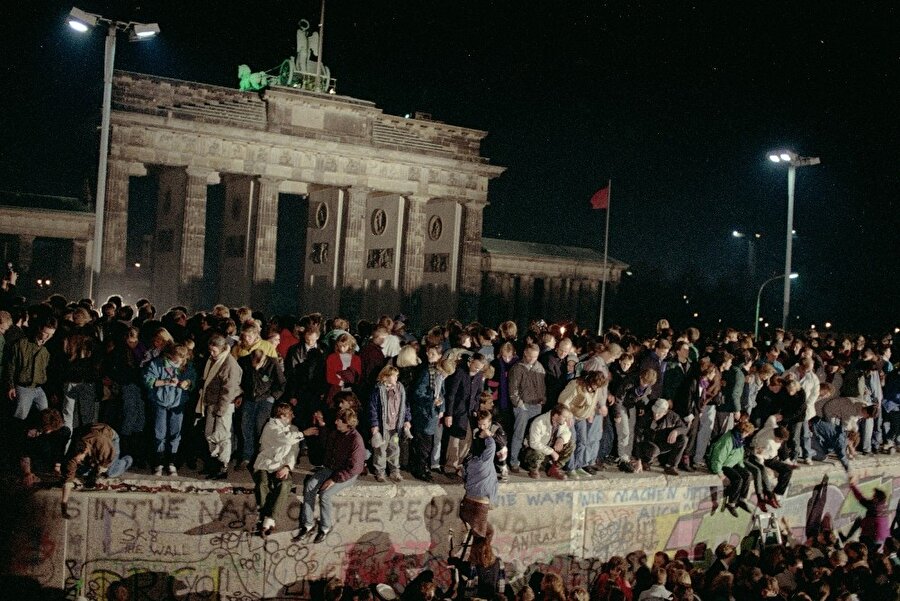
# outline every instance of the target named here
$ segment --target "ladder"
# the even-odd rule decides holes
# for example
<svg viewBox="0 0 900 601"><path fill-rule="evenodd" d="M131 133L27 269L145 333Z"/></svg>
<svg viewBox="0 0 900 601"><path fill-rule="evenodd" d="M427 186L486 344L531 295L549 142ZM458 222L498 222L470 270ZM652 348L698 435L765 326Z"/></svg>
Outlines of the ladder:
<svg viewBox="0 0 900 601"><path fill-rule="evenodd" d="M777 516L773 513L754 512L752 519L753 528L759 532L759 545L762 550L767 544L774 543L780 545L782 544L782 538L780 529L778 523Z"/></svg>

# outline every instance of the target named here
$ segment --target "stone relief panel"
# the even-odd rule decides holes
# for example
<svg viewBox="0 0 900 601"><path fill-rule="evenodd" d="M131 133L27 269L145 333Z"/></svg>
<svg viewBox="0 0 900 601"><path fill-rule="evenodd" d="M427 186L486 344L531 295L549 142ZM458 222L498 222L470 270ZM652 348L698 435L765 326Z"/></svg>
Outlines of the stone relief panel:
<svg viewBox="0 0 900 601"><path fill-rule="evenodd" d="M440 199L429 202L426 206L426 231L424 248L425 256L423 283L455 290L458 271L462 221L462 208L459 203L449 199Z"/></svg>
<svg viewBox="0 0 900 601"><path fill-rule="evenodd" d="M382 249L368 249L367 258L366 269L391 269L394 265L394 248L386 248Z"/></svg>
<svg viewBox="0 0 900 601"><path fill-rule="evenodd" d="M405 199L398 195L390 194L380 196L376 194L367 198L365 238L365 260L363 277L368 280L376 280L389 281L392 287L399 286L399 259L402 250L401 241L405 225L403 221Z"/></svg>
<svg viewBox="0 0 900 601"><path fill-rule="evenodd" d="M341 238L342 220L341 191L336 188L313 189L309 194L309 203L305 257L306 261L304 273L307 281L312 277L333 283L339 254L342 250Z"/></svg>

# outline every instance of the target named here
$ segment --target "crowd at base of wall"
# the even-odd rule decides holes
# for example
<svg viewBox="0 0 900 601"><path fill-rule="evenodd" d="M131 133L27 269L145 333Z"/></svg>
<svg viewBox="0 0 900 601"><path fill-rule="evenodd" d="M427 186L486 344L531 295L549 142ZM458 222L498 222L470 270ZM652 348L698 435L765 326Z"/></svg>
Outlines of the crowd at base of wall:
<svg viewBox="0 0 900 601"><path fill-rule="evenodd" d="M440 579L447 576L446 563L451 544L458 548L466 531L456 515L463 487L406 482L396 486L377 484L365 478L335 499L336 526L324 544L291 542L300 507L296 496L277 520L278 532L266 539L254 535L256 515L253 493L240 487L201 488L186 480L159 488L161 481L129 479L119 490L76 491L69 505L70 519L60 517L58 489L11 494L8 514L12 573L36 579L44 586L72 592L79 588L88 599L105 599L108 586L123 579L135 591L132 600L215 594L214 599L308 598L311 584L324 577L339 577L352 587L383 581L400 589L424 567L434 569ZM742 512L736 518L720 510L721 485L714 476L608 475L602 479L560 482L517 481L501 486L498 505L489 512L496 531L492 544L515 588L535 570L557 570L569 586L592 583L604 560L637 549L648 551L686 549L701 562L719 542L727 541L739 546L754 524L750 514ZM776 517L786 523L794 540L804 540L807 520L817 521L829 514L836 527L846 528L862 510L848 490L846 477L839 465L828 462L798 469ZM900 458L888 456L856 460L852 466L867 494L877 487L886 491L893 508L900 490ZM816 491L819 502L811 508L810 500Z"/></svg>

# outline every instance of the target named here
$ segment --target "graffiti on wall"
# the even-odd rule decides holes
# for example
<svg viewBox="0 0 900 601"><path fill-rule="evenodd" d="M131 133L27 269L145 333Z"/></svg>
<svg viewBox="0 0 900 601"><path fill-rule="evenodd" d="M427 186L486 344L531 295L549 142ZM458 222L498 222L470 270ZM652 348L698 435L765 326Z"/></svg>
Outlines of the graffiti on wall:
<svg viewBox="0 0 900 601"><path fill-rule="evenodd" d="M310 599L315 581L337 576L353 587L379 581L401 588L423 568L433 569L442 583L448 581L446 562L452 539L457 546L465 533L457 514L461 490L432 487L394 488L358 486L335 500L335 527L324 544L293 543L290 535L299 518L300 504L295 497L277 520L280 532L265 540L253 534L257 516L253 496L245 493L82 493L73 496L70 520L59 520L56 490L34 496L31 510L18 517L27 519L14 538L13 572L36 577L45 585L66 588L72 598L78 589L89 599L106 599L112 586L127 586L134 600L176 597L242 600L258 597ZM592 583L604 560L638 548L646 551L711 548L723 540L738 543L751 529L749 513L736 518L720 511L720 488L707 486L665 486L656 481L622 490L569 488L558 491L547 485L505 487L489 517L495 528L494 549L504 559L510 580L520 580L536 569L559 571L570 585ZM819 479L797 479L778 514L790 524L793 536L803 538L808 502ZM825 486L823 510L838 527L846 527L861 509L842 483ZM895 499L900 478L877 476L862 479L863 490L882 487Z"/></svg>

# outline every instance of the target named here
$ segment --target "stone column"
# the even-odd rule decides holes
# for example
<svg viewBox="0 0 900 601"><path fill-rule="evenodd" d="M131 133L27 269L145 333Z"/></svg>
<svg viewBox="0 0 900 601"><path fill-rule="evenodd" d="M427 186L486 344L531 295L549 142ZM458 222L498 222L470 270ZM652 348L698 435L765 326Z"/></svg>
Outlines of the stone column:
<svg viewBox="0 0 900 601"><path fill-rule="evenodd" d="M430 197L419 195L412 195L405 197L408 204L408 211L405 226L403 248L403 260L401 266L401 284L400 288L402 295L401 307L414 324L419 324L422 310L422 300L421 289L423 281L425 254L426 216L425 205Z"/></svg>
<svg viewBox="0 0 900 601"><path fill-rule="evenodd" d="M507 319L513 305L512 290L512 277L508 274L499 273L495 275L497 284L496 291L497 300L496 305L502 319Z"/></svg>
<svg viewBox="0 0 900 601"><path fill-rule="evenodd" d="M568 319L572 318L573 314L571 307L571 296L572 288L571 286L572 282L571 278L563 278L560 299L560 317L563 319Z"/></svg>
<svg viewBox="0 0 900 601"><path fill-rule="evenodd" d="M547 302L545 313L546 315L546 319L551 322L559 320L560 310L562 278L554 277L549 279L549 295L546 296Z"/></svg>
<svg viewBox="0 0 900 601"><path fill-rule="evenodd" d="M123 276L126 266L126 250L129 197L129 177L134 176L145 176L147 172L143 164L111 158L108 163L104 217L101 275ZM99 298L106 295L94 294Z"/></svg>
<svg viewBox="0 0 900 601"><path fill-rule="evenodd" d="M259 194L256 215L253 219L256 225L255 230L255 239L253 243L253 257L252 280L254 284L274 282L275 273L275 259L276 251L279 190L280 181L269 178L259 178Z"/></svg>
<svg viewBox="0 0 900 601"><path fill-rule="evenodd" d="M460 256L460 293L459 316L464 322L473 319L477 312L477 299L480 294L481 274L482 244L481 240L482 234L483 214L484 204L471 202L465 205L463 224L463 232Z"/></svg>
<svg viewBox="0 0 900 601"><path fill-rule="evenodd" d="M260 176L257 183L258 193L255 214L250 216L253 234L253 238L250 244L251 252L250 278L252 282L251 296L254 307L266 308L271 298L271 292L275 277L278 208L280 180Z"/></svg>
<svg viewBox="0 0 900 601"><path fill-rule="evenodd" d="M571 301L570 301L572 317L581 327L583 324L581 317L581 280L574 278L571 281Z"/></svg>
<svg viewBox="0 0 900 601"><path fill-rule="evenodd" d="M424 253L426 228L425 215L425 206L429 197L418 195L411 195L406 197L408 204L408 217L405 224L403 262L402 264L401 289L405 296L410 296L422 285L424 269Z"/></svg>
<svg viewBox="0 0 900 601"><path fill-rule="evenodd" d="M20 272L25 273L29 272L31 267L33 256L33 248L35 236L20 235L18 238L18 264L15 268Z"/></svg>
<svg viewBox="0 0 900 601"><path fill-rule="evenodd" d="M88 240L72 239L71 280L70 290L74 291L82 291L86 285L85 281L87 275L88 257Z"/></svg>
<svg viewBox="0 0 900 601"><path fill-rule="evenodd" d="M346 220L342 264L342 286L340 304L342 316L349 318L353 323L359 316L363 286L363 274L365 243L365 228L367 200L371 190L363 187L351 187L344 191Z"/></svg>
<svg viewBox="0 0 900 601"><path fill-rule="evenodd" d="M218 183L219 179L217 172L189 167L187 171L180 254L180 260L179 281L182 286L188 286L202 279L205 255L205 229L207 198L207 184L212 183Z"/></svg>
<svg viewBox="0 0 900 601"><path fill-rule="evenodd" d="M521 322L527 321L530 315L533 300L534 286L534 277L529 275L522 275L520 278L520 285L519 296L516 315L508 317Z"/></svg>

